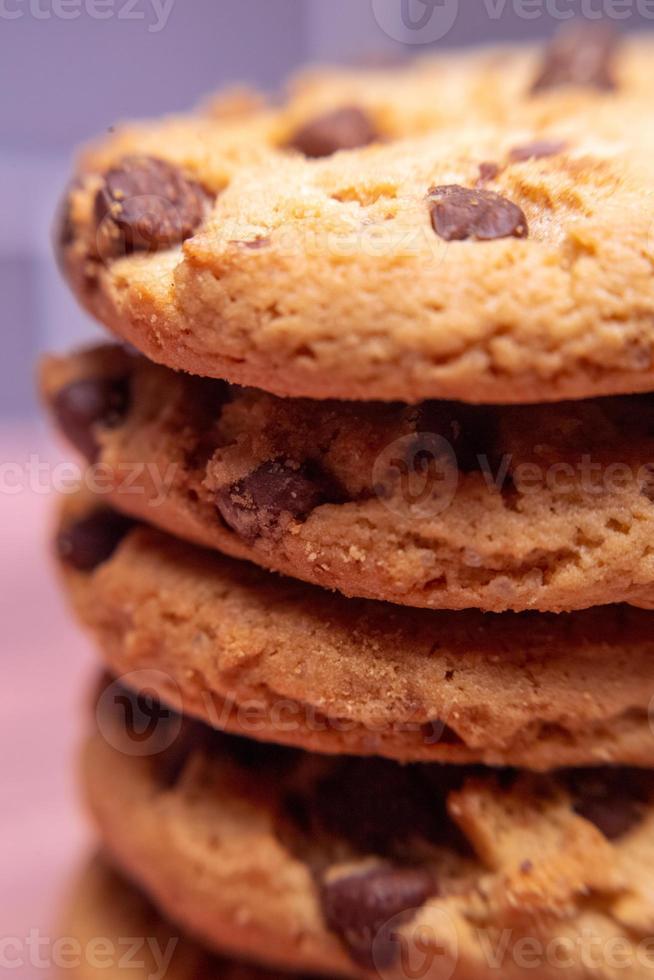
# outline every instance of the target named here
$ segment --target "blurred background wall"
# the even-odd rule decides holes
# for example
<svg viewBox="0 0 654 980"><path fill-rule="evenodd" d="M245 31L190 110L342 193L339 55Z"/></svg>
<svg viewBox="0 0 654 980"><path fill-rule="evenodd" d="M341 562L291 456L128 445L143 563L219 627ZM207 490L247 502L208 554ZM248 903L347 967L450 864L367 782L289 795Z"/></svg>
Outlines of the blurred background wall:
<svg viewBox="0 0 654 980"><path fill-rule="evenodd" d="M277 87L286 73L307 59L347 60L416 52L446 46L550 35L558 22L574 12L590 18L606 12L628 29L654 25L654 3L649 0L327 0L0 0L0 312L4 346L0 363L0 419L29 416L34 410L30 370L39 349L63 347L93 334L94 328L75 306L60 281L50 256L49 227L58 194L65 182L73 146L122 118L182 109L224 82L247 81L269 88Z"/></svg>

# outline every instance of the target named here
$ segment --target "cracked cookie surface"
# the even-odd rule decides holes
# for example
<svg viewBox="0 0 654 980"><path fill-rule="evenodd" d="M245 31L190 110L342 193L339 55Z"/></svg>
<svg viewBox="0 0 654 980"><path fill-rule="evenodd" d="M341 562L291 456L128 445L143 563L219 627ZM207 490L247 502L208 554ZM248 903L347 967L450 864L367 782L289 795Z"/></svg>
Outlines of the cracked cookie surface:
<svg viewBox="0 0 654 980"><path fill-rule="evenodd" d="M650 325L654 306L651 247L652 198L649 100L636 80L642 68L651 76L650 42L631 42L590 80L557 55L534 91L542 55L527 53L470 56L370 78L363 74L343 106L345 72L340 87L319 74L301 84L283 108L227 117L210 113L122 130L86 154L67 198L59 247L63 267L80 299L93 314L153 359L200 375L222 377L284 395L414 401L432 396L501 403L575 398L650 389L654 378ZM493 194L494 207L481 230L475 222L442 214L433 192L446 187L471 195L472 213ZM135 193L130 220L98 209L97 202L128 168ZM468 72L467 109L440 97L439 78L459 79ZM161 166L177 171L172 200ZM413 111L405 111L405 89L413 91Z"/></svg>
<svg viewBox="0 0 654 980"><path fill-rule="evenodd" d="M294 400L176 373L116 347L104 347L46 361L42 373L42 394L58 428L101 472L115 507L184 539L343 593L426 607L564 611L617 602L648 606L654 597L654 398L645 395L537 406L476 407L431 401L412 408L398 404Z"/></svg>
<svg viewBox="0 0 654 980"><path fill-rule="evenodd" d="M653 677L652 613L627 606L609 606L571 614L448 612L408 609L368 600L347 599L186 544L153 529L116 520L100 500L70 498L56 544L64 582L77 615L92 634L109 669L136 685L143 676L163 700L220 728L326 753L377 754L396 759L525 766L545 770L562 766L619 763L647 766L654 762L654 743L649 714Z"/></svg>
<svg viewBox="0 0 654 980"><path fill-rule="evenodd" d="M98 731L89 739L84 756L84 781L88 802L111 857L152 896L171 919L218 950L260 956L272 966L349 977L406 977L402 949L432 955L425 977L467 979L498 975L489 960L489 949L499 955L504 975L518 978L530 972L519 958L522 939L541 950L539 977L587 976L588 956L593 956L593 977L613 977L609 951L617 941L625 953L624 976L640 980L651 970L653 800L652 774L641 770L569 770L552 777L438 765L401 766L380 760L330 759L217 734L171 714L164 706L158 721L169 747L145 756L136 737L141 707L114 683L98 701ZM561 943L568 953L565 969L547 950L550 943ZM508 936L508 944L497 945L499 935Z"/></svg>

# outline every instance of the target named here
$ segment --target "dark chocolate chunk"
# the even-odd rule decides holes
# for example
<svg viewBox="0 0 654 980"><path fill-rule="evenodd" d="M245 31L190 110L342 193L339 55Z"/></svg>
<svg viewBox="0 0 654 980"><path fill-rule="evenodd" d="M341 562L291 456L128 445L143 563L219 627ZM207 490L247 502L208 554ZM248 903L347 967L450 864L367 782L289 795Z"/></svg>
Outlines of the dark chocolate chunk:
<svg viewBox="0 0 654 980"><path fill-rule="evenodd" d="M103 185L97 193L95 201L95 218L104 235L99 245L100 251L110 256L117 256L139 251L155 252L172 246L191 236L202 222L211 198L199 184L185 175L177 166L166 161L149 157L127 157L121 164L106 173Z"/></svg>
<svg viewBox="0 0 654 980"><path fill-rule="evenodd" d="M496 178L499 174L501 168L497 163L489 161L479 163L479 175L477 183L478 187Z"/></svg>
<svg viewBox="0 0 654 980"><path fill-rule="evenodd" d="M177 783L192 756L200 754L228 759L240 768L256 773L259 781L268 780L277 783L283 778L288 778L296 767L302 755L300 750L278 744L261 742L213 728L204 722L185 716L181 718L177 716L179 732L174 741L159 755L157 767L160 781L169 788Z"/></svg>
<svg viewBox="0 0 654 980"><path fill-rule="evenodd" d="M231 734L227 735L223 733L220 749L223 755L228 756L238 765L243 768L257 773L262 779L267 776L279 781L282 777L287 777L291 774L303 757L302 751L294 747L270 742L265 742L242 736Z"/></svg>
<svg viewBox="0 0 654 980"><path fill-rule="evenodd" d="M643 815L643 806L651 793L653 788L650 774L641 774L634 770L599 770L571 773L570 780L571 788L576 797L574 808L576 813L592 823L610 840L616 840L623 836L639 823Z"/></svg>
<svg viewBox="0 0 654 980"><path fill-rule="evenodd" d="M74 227L71 214L71 208L70 195L73 188L69 186L57 208L53 222L52 237L53 248L57 264L62 274L66 274L65 252L74 241Z"/></svg>
<svg viewBox="0 0 654 980"><path fill-rule="evenodd" d="M284 517L298 521L305 519L313 509L322 504L338 498L328 477L315 466L307 463L297 466L282 460L268 461L239 482L219 491L217 497L217 507L226 524L245 540L252 541L260 536L274 535Z"/></svg>
<svg viewBox="0 0 654 980"><path fill-rule="evenodd" d="M186 767L189 760L195 753L203 751L207 746L210 740L211 731L208 726L199 721L185 717L181 718L177 715L178 733L174 741L161 752L157 759L157 770L160 782L166 789L171 789L178 783Z"/></svg>
<svg viewBox="0 0 654 980"><path fill-rule="evenodd" d="M575 806L575 812L592 823L610 840L618 839L628 832L641 818L639 807L634 801L624 800L604 799L600 797L592 797L582 801Z"/></svg>
<svg viewBox="0 0 654 980"><path fill-rule="evenodd" d="M486 241L508 237L527 238L528 228L526 218L521 208L507 199L491 191L480 189L471 189L456 185L444 185L431 188L429 192L429 201L433 228L440 237L447 241L459 241L472 238L481 241Z"/></svg>
<svg viewBox="0 0 654 980"><path fill-rule="evenodd" d="M578 21L564 27L547 46L541 70L532 87L533 93L565 85L594 87L600 90L612 90L616 85L613 73L613 62L619 39L617 32L608 23L587 23Z"/></svg>
<svg viewBox="0 0 654 980"><path fill-rule="evenodd" d="M450 443L460 472L467 473L478 471L490 466L494 473L500 457L500 436L497 411L491 406L475 406L441 400L429 400L420 405L416 420L416 433L432 433L445 439Z"/></svg>
<svg viewBox="0 0 654 980"><path fill-rule="evenodd" d="M61 561L79 571L91 571L109 559L135 522L107 508L103 508L94 511L82 519L70 524L61 531L57 539L57 552Z"/></svg>
<svg viewBox="0 0 654 980"><path fill-rule="evenodd" d="M646 464L643 468L645 475L641 487L641 492L643 496L651 502L654 503L654 464Z"/></svg>
<svg viewBox="0 0 654 980"><path fill-rule="evenodd" d="M371 119L362 109L354 106L340 108L326 113L308 122L295 132L287 144L288 148L294 149L311 158L327 157L340 150L347 150L363 147L377 140L379 136Z"/></svg>
<svg viewBox="0 0 654 980"><path fill-rule="evenodd" d="M381 865L370 870L338 878L323 884L321 895L325 918L329 927L341 937L354 961L367 969L386 969L394 963L399 953L399 947L392 932L402 921L409 921L415 913L437 889L433 878L426 869L388 865Z"/></svg>
<svg viewBox="0 0 654 980"><path fill-rule="evenodd" d="M459 775L457 768L437 767L427 765L401 766L383 759L355 759L347 759L318 785L314 810L315 834L342 837L363 853L373 853L393 859L407 839L414 838L458 848L461 839L457 828L448 815L446 807L447 794Z"/></svg>
<svg viewBox="0 0 654 980"><path fill-rule="evenodd" d="M532 159L539 159L557 155L564 151L566 147L565 141L540 140L512 148L509 153L509 158L511 162L523 162Z"/></svg>
<svg viewBox="0 0 654 980"><path fill-rule="evenodd" d="M91 462L96 461L100 449L97 439L96 427L112 428L120 424L129 408L130 391L129 376L86 378L71 382L57 392L52 402L52 410L58 425L65 437Z"/></svg>

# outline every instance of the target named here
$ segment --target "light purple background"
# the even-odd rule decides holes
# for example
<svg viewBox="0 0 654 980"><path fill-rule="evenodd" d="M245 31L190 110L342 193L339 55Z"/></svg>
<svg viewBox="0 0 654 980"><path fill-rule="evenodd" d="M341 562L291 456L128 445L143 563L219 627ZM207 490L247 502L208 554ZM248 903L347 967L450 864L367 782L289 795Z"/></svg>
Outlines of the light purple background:
<svg viewBox="0 0 654 980"><path fill-rule="evenodd" d="M269 88L277 87L286 73L308 59L350 60L386 52L424 52L425 47L403 45L385 35L375 18L373 3L399 6L400 0L131 0L131 14L126 16L125 0L0 0L0 287L3 345L0 361L0 418L24 416L35 411L30 370L37 351L47 347L61 349L91 334L91 326L70 300L51 262L48 237L50 217L67 172L73 145L122 118L183 109L224 82L250 81ZM547 35L556 27L550 14L552 0L542 0L542 12L536 19L521 17L519 0L459 0L455 26L439 44L448 45ZM157 31L154 3L172 4L166 27ZM633 0L633 12L622 26L634 30L643 20L636 12L642 0ZM583 0L585 11L606 8L613 0ZM582 0L558 0L558 7L582 10ZM414 15L424 11L424 0L412 0ZM435 4L457 4L457 0L429 0Z"/></svg>

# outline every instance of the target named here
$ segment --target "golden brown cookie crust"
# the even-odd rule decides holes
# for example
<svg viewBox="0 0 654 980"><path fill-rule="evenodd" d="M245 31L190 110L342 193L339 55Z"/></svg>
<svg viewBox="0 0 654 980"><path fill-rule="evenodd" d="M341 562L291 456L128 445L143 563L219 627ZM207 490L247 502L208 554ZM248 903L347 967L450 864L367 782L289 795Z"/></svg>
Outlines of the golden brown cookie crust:
<svg viewBox="0 0 654 980"><path fill-rule="evenodd" d="M542 780L527 775L499 777L489 772L456 772L448 789L449 776L437 775L423 806L445 807L442 824L453 822L468 843L423 829L423 809L415 809L415 829L398 843L363 845L356 840L366 805L352 813L350 827L341 834L322 811L321 786L356 785L360 772L347 776L352 761L305 756L280 766L268 756L243 764L221 749L191 749L171 780L156 758L134 757L130 745L103 715L102 731L90 739L84 754L84 781L88 803L112 858L150 893L166 914L214 948L259 955L278 967L323 972L330 976L370 977L326 921L321 889L339 879L383 866L412 867L430 875L435 891L396 926L409 943L419 934L428 945L439 944L443 974L464 980L495 975L483 952L496 930L509 929L509 945L501 954L505 976L523 977L524 965L515 960L513 943L527 936L544 944L562 941L570 954L565 976L585 975L579 960L586 929L595 939L594 977L612 977L607 951L616 940L627 945L625 976L640 980L648 972L635 955L652 931L652 916L647 897L654 868L651 853L652 798L644 795L624 825L596 824L597 811L583 801L582 773ZM395 802L385 795L397 789L391 763L375 772L375 806L387 809ZM561 963L544 955L540 977L561 977ZM294 814L302 801L311 831ZM386 963L389 978L402 976L393 963ZM624 794L631 780L644 778L623 773ZM347 827L347 810L339 819Z"/></svg>
<svg viewBox="0 0 654 980"><path fill-rule="evenodd" d="M112 346L47 360L42 371L42 393L57 425L67 427L59 406L70 385L125 378L130 389L129 406L122 418L96 427L97 463L114 506L186 540L346 594L434 608L479 608L494 612L531 609L559 612L616 602L650 605L654 596L654 558L650 549L654 519L654 400L645 396L536 406L468 408L434 403L417 406L283 400L252 389L230 388L175 373ZM264 526L254 509L252 534L227 507L262 469L278 466L292 477L313 466L317 498L306 513L292 515L279 504L271 526ZM425 450L436 466L426 480L417 464ZM448 455L443 465L434 462L440 446L444 438ZM410 483L404 478L413 464L419 469ZM271 496L275 473L263 488Z"/></svg>
<svg viewBox="0 0 654 980"><path fill-rule="evenodd" d="M62 926L62 935L79 943L82 951L79 966L62 968L59 977L71 980L118 980L127 974L135 980L266 980L276 980L268 971L252 966L227 961L207 952L195 942L180 934L180 930L164 920L146 897L134 886L110 867L106 857L98 855L86 867L76 883ZM104 940L116 954L98 951L97 959L94 951Z"/></svg>
<svg viewBox="0 0 654 980"><path fill-rule="evenodd" d="M525 766L545 770L562 766L607 763L652 765L654 742L649 716L652 681L652 613L626 606L613 606L560 616L533 613L500 615L412 610L364 600L348 600L183 543L142 525L129 531L112 555L92 570L76 571L68 554L63 561L64 581L76 612L95 637L108 668L136 684L146 675L162 699L215 725L260 739L285 743L327 753L377 754L396 759ZM96 503L73 498L68 505L64 534L97 507Z"/></svg>
<svg viewBox="0 0 654 980"><path fill-rule="evenodd" d="M313 161L280 148L312 100L310 84L300 111L292 100L280 113L265 111L241 118L188 117L121 132L86 156L68 201L68 232L61 249L63 267L81 301L97 318L152 359L177 368L293 396L416 401L434 396L493 403L545 401L648 390L654 382L650 324L654 301L651 270L650 145L643 117L649 110L641 88L631 83L648 47L626 46L617 72L626 84L612 93L563 88L515 101L514 81L536 68L535 55L517 55L518 71L505 61L508 85L488 86L499 104L479 109L482 122L465 113L445 122L410 114L412 140L387 142ZM94 216L94 200L107 168L132 153L157 156L174 164L217 197L194 235L174 248L117 257L107 253ZM446 242L433 231L428 194L437 185L479 186L480 167L491 161L498 172L483 186L523 208L530 237ZM404 106L399 86L394 117L388 107L392 85L386 83L377 113L382 137ZM560 152L539 158L515 159L515 150L543 140L564 145ZM471 68L476 89L492 80L502 60L484 55L483 68ZM424 101L429 69L416 68L418 99ZM361 91L380 90L363 81Z"/></svg>

